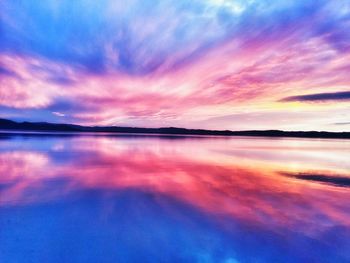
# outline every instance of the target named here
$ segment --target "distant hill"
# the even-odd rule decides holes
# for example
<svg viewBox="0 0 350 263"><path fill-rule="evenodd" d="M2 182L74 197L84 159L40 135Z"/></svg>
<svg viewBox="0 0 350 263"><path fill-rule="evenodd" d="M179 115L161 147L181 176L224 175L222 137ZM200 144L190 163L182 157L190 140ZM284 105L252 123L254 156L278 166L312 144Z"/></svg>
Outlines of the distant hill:
<svg viewBox="0 0 350 263"><path fill-rule="evenodd" d="M342 132L294 131L266 130L231 131L229 130L215 130L193 129L177 128L173 127L157 128L120 127L116 126L84 126L69 124L58 124L42 122L16 122L5 119L0 119L0 130L35 131L58 132L96 132L119 133L133 133L154 134L177 135L205 135L228 136L250 136L273 137L290 137L313 138L335 138L350 139L350 132Z"/></svg>

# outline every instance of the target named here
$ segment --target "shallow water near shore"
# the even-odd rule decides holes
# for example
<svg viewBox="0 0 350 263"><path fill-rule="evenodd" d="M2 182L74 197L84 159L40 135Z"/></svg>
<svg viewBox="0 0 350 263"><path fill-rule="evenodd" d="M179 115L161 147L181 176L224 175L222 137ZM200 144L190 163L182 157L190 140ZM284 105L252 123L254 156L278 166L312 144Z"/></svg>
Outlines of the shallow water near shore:
<svg viewBox="0 0 350 263"><path fill-rule="evenodd" d="M0 262L236 262L350 262L350 140L319 139L183 136L120 136L84 134L4 134L0 134Z"/></svg>

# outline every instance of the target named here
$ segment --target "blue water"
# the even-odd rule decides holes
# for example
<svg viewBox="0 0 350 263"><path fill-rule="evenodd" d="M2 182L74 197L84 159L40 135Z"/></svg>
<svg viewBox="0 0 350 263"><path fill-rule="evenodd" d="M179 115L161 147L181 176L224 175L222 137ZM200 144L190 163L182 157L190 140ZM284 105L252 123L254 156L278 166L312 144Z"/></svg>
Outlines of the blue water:
<svg viewBox="0 0 350 263"><path fill-rule="evenodd" d="M32 135L2 134L0 138L0 262L238 262L350 262L350 186L346 183L350 176L350 145L348 141L332 140L196 137L118 136L96 135L83 136L39 134ZM321 177L334 178L325 182Z"/></svg>

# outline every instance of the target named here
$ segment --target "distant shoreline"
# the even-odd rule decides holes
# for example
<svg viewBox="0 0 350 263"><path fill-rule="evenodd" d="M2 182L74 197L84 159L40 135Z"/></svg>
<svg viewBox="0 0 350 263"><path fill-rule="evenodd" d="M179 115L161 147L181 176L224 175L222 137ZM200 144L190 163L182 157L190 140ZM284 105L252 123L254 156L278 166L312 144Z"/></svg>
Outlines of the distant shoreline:
<svg viewBox="0 0 350 263"><path fill-rule="evenodd" d="M281 137L296 138L341 139L350 139L350 132L336 132L314 131L292 131L270 130L253 130L241 131L219 130L190 129L170 127L164 128L147 128L129 127L107 126L85 126L69 124L58 124L42 122L16 122L5 119L0 119L0 133L8 132L19 133L62 133L60 134L69 133L97 133L133 135L168 135L172 136L183 135L206 136L226 136L230 137L237 136L262 137Z"/></svg>

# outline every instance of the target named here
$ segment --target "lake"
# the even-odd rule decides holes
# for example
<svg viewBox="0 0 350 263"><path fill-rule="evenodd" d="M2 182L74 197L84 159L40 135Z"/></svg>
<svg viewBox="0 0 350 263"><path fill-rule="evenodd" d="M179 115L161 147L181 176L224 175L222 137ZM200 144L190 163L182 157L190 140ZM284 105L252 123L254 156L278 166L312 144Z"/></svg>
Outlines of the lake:
<svg viewBox="0 0 350 263"><path fill-rule="evenodd" d="M8 263L17 262L224 262L229 263L252 262L294 262L350 262L350 140L235 137L159 136L92 134L26 134L0 133L0 262Z"/></svg>

